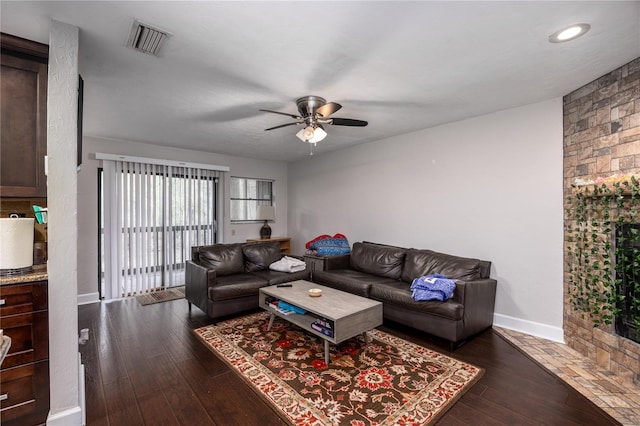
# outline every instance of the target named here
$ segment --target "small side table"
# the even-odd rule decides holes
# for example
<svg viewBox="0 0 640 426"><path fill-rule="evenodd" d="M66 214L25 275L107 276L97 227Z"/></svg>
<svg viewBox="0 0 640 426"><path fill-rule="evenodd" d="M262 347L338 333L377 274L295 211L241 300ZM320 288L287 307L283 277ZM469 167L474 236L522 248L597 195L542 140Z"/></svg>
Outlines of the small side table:
<svg viewBox="0 0 640 426"><path fill-rule="evenodd" d="M310 271L311 275L310 279L313 280L313 275L314 271L322 271L326 270L326 257L322 256L312 255L304 255L304 260L307 266Z"/></svg>
<svg viewBox="0 0 640 426"><path fill-rule="evenodd" d="M281 251L284 254L291 254L291 237L273 237L266 239L247 239L246 242L261 242L274 241L279 242Z"/></svg>

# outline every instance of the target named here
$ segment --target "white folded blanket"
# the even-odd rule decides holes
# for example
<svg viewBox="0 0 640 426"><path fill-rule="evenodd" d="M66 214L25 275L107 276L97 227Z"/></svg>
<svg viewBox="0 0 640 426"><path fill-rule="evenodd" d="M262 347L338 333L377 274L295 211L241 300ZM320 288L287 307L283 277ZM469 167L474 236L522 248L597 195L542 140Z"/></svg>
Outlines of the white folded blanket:
<svg viewBox="0 0 640 426"><path fill-rule="evenodd" d="M269 269L276 271L292 273L302 271L307 267L304 261L294 258L285 256L279 260L269 265Z"/></svg>

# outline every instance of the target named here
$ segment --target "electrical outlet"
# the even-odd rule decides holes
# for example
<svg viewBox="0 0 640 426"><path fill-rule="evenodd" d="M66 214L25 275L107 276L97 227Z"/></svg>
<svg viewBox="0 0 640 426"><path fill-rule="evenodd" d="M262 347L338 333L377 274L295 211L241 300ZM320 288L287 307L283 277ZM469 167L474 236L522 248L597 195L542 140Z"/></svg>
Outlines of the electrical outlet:
<svg viewBox="0 0 640 426"><path fill-rule="evenodd" d="M236 229L231 229L231 235L234 236L236 235Z"/></svg>

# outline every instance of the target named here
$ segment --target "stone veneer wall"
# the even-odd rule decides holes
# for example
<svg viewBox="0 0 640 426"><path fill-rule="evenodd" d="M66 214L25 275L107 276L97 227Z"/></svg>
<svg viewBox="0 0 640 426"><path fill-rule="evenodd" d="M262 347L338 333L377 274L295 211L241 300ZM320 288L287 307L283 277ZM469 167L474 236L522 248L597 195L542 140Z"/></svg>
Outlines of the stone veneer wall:
<svg viewBox="0 0 640 426"><path fill-rule="evenodd" d="M618 174L640 174L640 57L563 97L564 123L564 195L565 203L575 178L590 179ZM572 311L567 296L567 270L565 261L564 306L564 337L569 346L611 371L640 386L640 344L616 335L613 325L594 328L589 321L581 319L579 314Z"/></svg>

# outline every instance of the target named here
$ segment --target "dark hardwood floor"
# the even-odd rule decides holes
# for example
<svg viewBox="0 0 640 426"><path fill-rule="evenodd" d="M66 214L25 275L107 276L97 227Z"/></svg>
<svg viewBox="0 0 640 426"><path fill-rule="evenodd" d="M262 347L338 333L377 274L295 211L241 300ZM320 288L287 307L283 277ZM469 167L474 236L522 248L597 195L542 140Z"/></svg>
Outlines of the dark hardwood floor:
<svg viewBox="0 0 640 426"><path fill-rule="evenodd" d="M145 306L132 299L107 303L79 306L79 329L90 328L90 340L80 347L86 375L87 425L281 425L286 424L236 374L194 337L190 330L212 322L195 306L190 314L185 299ZM614 425L619 424L594 404L526 356L492 330L488 330L449 355L486 369L484 376L444 415L437 425ZM448 344L397 324L384 324L382 330L448 354Z"/></svg>

